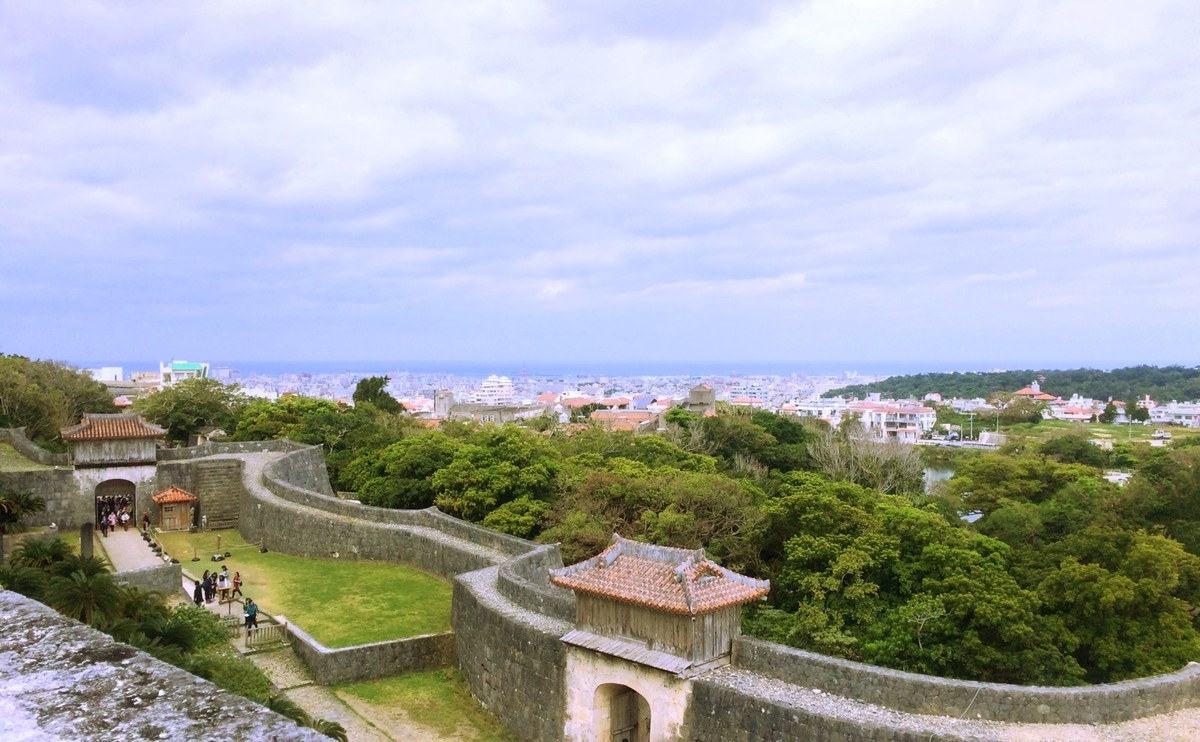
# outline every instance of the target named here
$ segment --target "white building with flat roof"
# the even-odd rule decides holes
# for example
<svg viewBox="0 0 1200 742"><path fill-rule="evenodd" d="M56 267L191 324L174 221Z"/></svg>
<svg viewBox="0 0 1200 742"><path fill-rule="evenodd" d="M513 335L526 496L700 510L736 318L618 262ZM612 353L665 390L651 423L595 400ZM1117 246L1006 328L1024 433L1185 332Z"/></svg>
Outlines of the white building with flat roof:
<svg viewBox="0 0 1200 742"><path fill-rule="evenodd" d="M934 409L916 404L909 404L891 401L869 401L850 404L845 412L857 414L862 425L873 437L882 440L893 440L906 443L914 443L926 435L931 433L936 425L936 413Z"/></svg>
<svg viewBox="0 0 1200 742"><path fill-rule="evenodd" d="M175 360L168 364L160 363L159 380L161 385L165 388L184 380L196 378L207 378L209 374L209 363L190 362L182 360Z"/></svg>

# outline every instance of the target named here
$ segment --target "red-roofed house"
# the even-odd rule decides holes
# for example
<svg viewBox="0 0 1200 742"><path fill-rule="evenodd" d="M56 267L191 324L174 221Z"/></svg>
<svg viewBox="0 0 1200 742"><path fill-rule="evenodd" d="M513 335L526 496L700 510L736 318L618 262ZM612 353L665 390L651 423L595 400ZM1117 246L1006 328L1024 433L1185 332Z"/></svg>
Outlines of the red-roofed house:
<svg viewBox="0 0 1200 742"><path fill-rule="evenodd" d="M1028 386L1013 393L1013 397L1030 399L1036 401L1040 401L1051 402L1057 399L1055 396L1047 394L1041 391L1039 382L1035 381Z"/></svg>

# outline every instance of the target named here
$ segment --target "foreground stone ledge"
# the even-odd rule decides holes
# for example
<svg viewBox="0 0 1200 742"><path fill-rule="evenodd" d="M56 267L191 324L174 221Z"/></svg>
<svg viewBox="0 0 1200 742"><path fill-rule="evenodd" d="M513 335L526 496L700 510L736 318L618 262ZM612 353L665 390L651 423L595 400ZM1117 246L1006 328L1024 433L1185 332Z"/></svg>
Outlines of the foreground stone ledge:
<svg viewBox="0 0 1200 742"><path fill-rule="evenodd" d="M187 740L199 742L225 742L229 740L256 740L279 742L328 742L328 738L199 678L63 616L40 603L0 589L0 739L11 741Z"/></svg>

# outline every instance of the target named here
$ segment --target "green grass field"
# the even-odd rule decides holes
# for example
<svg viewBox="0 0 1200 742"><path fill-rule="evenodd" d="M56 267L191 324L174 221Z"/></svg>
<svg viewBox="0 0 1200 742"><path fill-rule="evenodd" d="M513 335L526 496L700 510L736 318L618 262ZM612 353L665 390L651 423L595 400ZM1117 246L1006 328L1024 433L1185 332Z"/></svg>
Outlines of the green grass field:
<svg viewBox="0 0 1200 742"><path fill-rule="evenodd" d="M1047 420L1035 425L1024 423L1003 428L1001 432L1016 436L1026 436L1031 438L1044 439L1067 432L1083 432L1088 438L1102 440L1111 440L1115 442L1128 441L1139 443L1149 442L1155 430L1162 429L1171 433L1173 442L1200 434L1200 430L1176 427L1132 425L1108 425L1096 423L1078 423L1056 420Z"/></svg>
<svg viewBox="0 0 1200 742"><path fill-rule="evenodd" d="M475 701L460 673L454 669L410 673L387 679L335 686L338 695L344 694L379 707L401 707L415 723L434 729L442 738L460 740L464 742L517 742L517 738L508 733L499 722Z"/></svg>
<svg viewBox="0 0 1200 742"><path fill-rule="evenodd" d="M23 456L9 444L5 443L0 443L0 472L41 470L52 468L44 465L39 464Z"/></svg>
<svg viewBox="0 0 1200 742"><path fill-rule="evenodd" d="M449 583L413 568L376 562L324 560L305 558L269 552L262 555L256 545L247 545L235 530L192 534L179 532L157 534L165 549L199 578L204 570L220 567L207 559L217 551L217 536L221 536L221 552L229 551L233 556L220 563L243 576L243 593L260 604L269 614L282 614L328 647L335 648L448 631L450 626L452 587ZM203 561L190 562L195 548Z"/></svg>

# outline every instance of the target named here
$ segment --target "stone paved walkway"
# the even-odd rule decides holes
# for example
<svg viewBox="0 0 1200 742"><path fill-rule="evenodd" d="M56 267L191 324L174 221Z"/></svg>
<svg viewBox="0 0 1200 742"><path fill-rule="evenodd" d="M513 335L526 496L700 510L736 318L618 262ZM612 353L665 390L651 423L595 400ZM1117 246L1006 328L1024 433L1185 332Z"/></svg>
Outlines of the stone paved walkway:
<svg viewBox="0 0 1200 742"><path fill-rule="evenodd" d="M154 554L150 546L144 542L139 531L133 528L127 531L123 531L119 528L114 532L110 532L106 538L96 532L94 539L101 544L116 571L127 571L159 566L164 563L162 559Z"/></svg>

